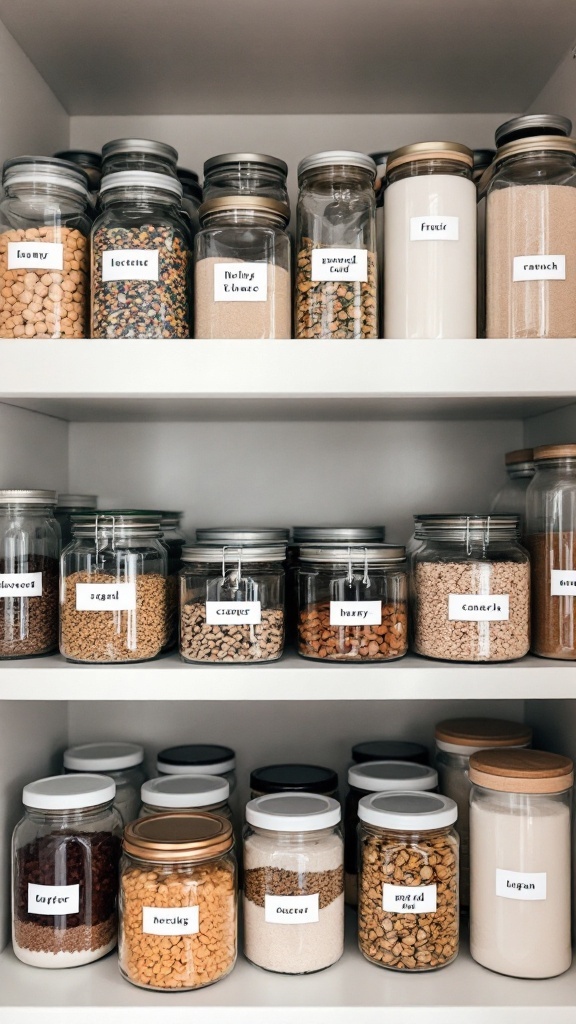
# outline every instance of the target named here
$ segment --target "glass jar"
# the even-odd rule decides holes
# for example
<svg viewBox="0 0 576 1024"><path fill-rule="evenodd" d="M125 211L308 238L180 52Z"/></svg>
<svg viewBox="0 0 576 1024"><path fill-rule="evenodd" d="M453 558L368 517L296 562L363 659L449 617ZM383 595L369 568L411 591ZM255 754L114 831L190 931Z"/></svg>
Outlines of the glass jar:
<svg viewBox="0 0 576 1024"><path fill-rule="evenodd" d="M162 542L158 515L135 512L109 511L74 515L72 520L73 540L64 551L61 558L60 611L60 651L69 661L99 663L141 661L156 657L167 641L169 625L167 607L167 552Z"/></svg>
<svg viewBox="0 0 576 1024"><path fill-rule="evenodd" d="M13 895L12 936L15 955L23 962L36 967L53 968L74 967L100 959L115 947L117 934L116 906L118 866L122 825L119 813L113 806L115 783L105 776L87 774L44 778L25 786L23 792L24 816L15 828L12 845L13 867Z"/></svg>
<svg viewBox="0 0 576 1024"><path fill-rule="evenodd" d="M100 153L84 150L67 150L55 153L53 157L73 163L80 167L87 174L90 203L94 211L97 203L102 173L102 157Z"/></svg>
<svg viewBox="0 0 576 1024"><path fill-rule="evenodd" d="M530 642L530 571L528 554L518 543L518 516L422 516L416 530L416 538L424 542L414 554L412 573L414 649L418 654L442 660L475 662L515 660L528 653Z"/></svg>
<svg viewBox="0 0 576 1024"><path fill-rule="evenodd" d="M123 977L138 987L167 991L185 991L204 987L224 978L234 968L237 948L237 874L231 823L221 816L198 812L160 814L133 822L125 829L120 874L119 968Z"/></svg>
<svg viewBox="0 0 576 1024"><path fill-rule="evenodd" d="M300 793L314 793L338 799L338 774L332 769L314 765L294 763L263 766L252 771L250 775L251 799L267 794L272 794L285 792Z"/></svg>
<svg viewBox="0 0 576 1024"><path fill-rule="evenodd" d="M284 974L305 974L323 970L338 961L343 953L344 923L343 839L340 824L342 810L336 800L319 794L286 792L258 797L247 804L244 837L244 952L249 961L266 970Z"/></svg>
<svg viewBox="0 0 576 1024"><path fill-rule="evenodd" d="M276 157L258 153L238 152L218 155L207 160L204 165L204 200L212 200L223 196L242 195L273 199L282 204L289 204L287 185L288 166L284 161Z"/></svg>
<svg viewBox="0 0 576 1024"><path fill-rule="evenodd" d="M199 545L235 547L263 547L277 545L284 545L288 544L290 531L286 528L272 527L257 528L251 527L206 527L196 529L196 543Z"/></svg>
<svg viewBox="0 0 576 1024"><path fill-rule="evenodd" d="M567 660L576 660L576 444L540 446L534 450L535 475L527 490L527 542L532 564L532 651L543 657Z"/></svg>
<svg viewBox="0 0 576 1024"><path fill-rule="evenodd" d="M374 543L368 547L357 546L344 548L301 547L297 570L299 618L298 625L298 651L302 656L314 659L367 662L395 659L404 656L408 647L407 616L407 579L404 548Z"/></svg>
<svg viewBox="0 0 576 1024"><path fill-rule="evenodd" d="M359 339L378 337L378 281L376 235L376 201L374 187L377 167L371 158L361 153L342 151L332 151L312 155L301 161L298 168L299 192L297 222L297 243L295 301L295 338L331 339L336 338Z"/></svg>
<svg viewBox="0 0 576 1024"><path fill-rule="evenodd" d="M428 971L446 966L457 957L459 945L458 867L458 837L453 827L457 814L456 804L446 797L426 792L377 793L362 797L358 806L359 830L358 932L360 952L370 961L385 968L410 972ZM390 934L395 936L394 942L386 937Z"/></svg>
<svg viewBox="0 0 576 1024"><path fill-rule="evenodd" d="M565 972L571 966L571 795L573 784L573 765L569 758L540 751L510 750L487 750L473 754L470 760L471 800L470 807L471 902L470 913L470 952L475 961L497 973L522 978L550 978Z"/></svg>
<svg viewBox="0 0 576 1024"><path fill-rule="evenodd" d="M379 336L383 336L384 324L384 197L387 162L391 151L381 151L368 154L376 165L376 178L374 184L374 188L376 200L376 251L378 255L379 266L378 275L379 307L378 313L379 317Z"/></svg>
<svg viewBox="0 0 576 1024"><path fill-rule="evenodd" d="M168 552L167 598L168 604L169 635L164 650L172 650L178 644L179 598L179 574L182 563L182 551L187 542L186 536L181 528L182 512L172 511L162 511L160 522L163 542Z"/></svg>
<svg viewBox="0 0 576 1024"><path fill-rule="evenodd" d="M427 748L421 744L407 741L389 740L376 740L374 741L363 741L354 745L351 751L352 761L356 764L363 764L375 761L406 761L416 764L429 765L429 753Z"/></svg>
<svg viewBox="0 0 576 1024"><path fill-rule="evenodd" d="M108 175L114 173L128 171L138 171L158 173L176 177L177 171L178 152L170 145L152 140L132 138L127 138L109 141L102 148L102 175Z"/></svg>
<svg viewBox="0 0 576 1024"><path fill-rule="evenodd" d="M78 512L89 510L95 511L97 506L97 495L75 494L69 494L59 493L57 505L54 514L61 530L62 548L69 544L72 538L72 532L71 517Z"/></svg>
<svg viewBox="0 0 576 1024"><path fill-rule="evenodd" d="M271 199L245 196L230 196L205 201L200 211L201 229L195 241L195 337L201 339L237 338L244 339L271 339L291 337L292 292L291 287L291 243L286 228L290 215L289 206Z"/></svg>
<svg viewBox="0 0 576 1024"><path fill-rule="evenodd" d="M177 176L182 185L183 190L182 201L182 207L188 217L192 226L193 237L200 229L199 211L203 201L203 192L202 187L199 183L198 175L194 172L183 168L177 167Z"/></svg>
<svg viewBox="0 0 576 1024"><path fill-rule="evenodd" d="M87 177L83 170L66 161L40 156L26 156L7 161L3 168L4 193L0 206L0 336L4 338L38 338L43 339L84 338L87 334L90 217L87 212L89 198Z"/></svg>
<svg viewBox="0 0 576 1024"><path fill-rule="evenodd" d="M239 807L236 771L236 754L232 748L219 744L193 743L180 745L162 750L157 754L156 769L160 775L207 775L221 777L228 782L234 821L239 822L244 819Z"/></svg>
<svg viewBox="0 0 576 1024"><path fill-rule="evenodd" d="M56 649L58 644L58 562L60 551L60 529L54 517L55 492L44 490L2 489L0 496L0 659L21 658L47 653Z"/></svg>
<svg viewBox="0 0 576 1024"><path fill-rule="evenodd" d="M102 211L96 219L92 231L92 337L97 338L190 338L192 324L191 301L192 239L189 225L181 210L182 185L171 175L140 171L123 171L103 176L100 195Z"/></svg>
<svg viewBox="0 0 576 1024"><path fill-rule="evenodd" d="M476 257L477 235L476 188L472 180L473 153L466 146L448 142L428 142L403 147L391 154L388 161L385 202L385 337L403 339L475 339L477 327L476 292L477 261Z"/></svg>
<svg viewBox="0 0 576 1024"><path fill-rule="evenodd" d="M494 162L495 172L488 186L486 221L487 253L487 338L567 338L576 336L576 308L570 300L576 286L576 232L571 228L576 214L576 140L555 136L538 136L509 143L498 150Z"/></svg>
<svg viewBox="0 0 576 1024"><path fill-rule="evenodd" d="M66 774L79 773L102 773L115 780L116 790L114 804L125 824L137 818L140 805L140 789L146 777L144 766L144 749L140 744L112 741L101 743L87 743L68 748L63 754L63 766Z"/></svg>
<svg viewBox="0 0 576 1024"><path fill-rule="evenodd" d="M519 536L522 543L526 544L526 492L535 472L533 457L533 449L529 448L505 453L505 464L508 481L498 492L493 501L491 512L517 515L519 520Z"/></svg>
<svg viewBox="0 0 576 1024"><path fill-rule="evenodd" d="M545 135L550 136L570 136L572 129L572 122L568 118L561 115L547 114L528 114L512 118L501 125L496 129L495 136L496 147L500 148L508 143L529 137Z"/></svg>
<svg viewBox="0 0 576 1024"><path fill-rule="evenodd" d="M226 778L220 778L206 774L179 774L153 778L144 783L141 788L141 805L139 817L146 817L166 812L182 812L197 811L208 812L219 815L231 820L232 814L229 803L230 786Z"/></svg>
<svg viewBox="0 0 576 1024"><path fill-rule="evenodd" d="M491 748L530 747L532 740L532 730L529 726L504 720L487 718L462 718L441 721L435 727L436 747L436 762L440 783L440 791L455 801L458 808L458 817L456 828L460 838L460 903L462 908L468 908L470 887L469 866L469 819L470 785L468 772L470 756L480 750Z"/></svg>
<svg viewBox="0 0 576 1024"><path fill-rule="evenodd" d="M218 663L271 661L282 657L284 642L284 572L285 550L283 545L255 548L229 548L189 547L184 549L180 597L180 653L184 661Z"/></svg>

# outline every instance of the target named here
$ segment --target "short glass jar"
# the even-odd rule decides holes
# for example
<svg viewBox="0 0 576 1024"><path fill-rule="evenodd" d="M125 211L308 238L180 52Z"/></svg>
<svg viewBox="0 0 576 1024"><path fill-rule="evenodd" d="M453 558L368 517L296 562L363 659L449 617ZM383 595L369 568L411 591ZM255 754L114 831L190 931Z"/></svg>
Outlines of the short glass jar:
<svg viewBox="0 0 576 1024"><path fill-rule="evenodd" d="M56 492L43 490L4 489L0 491L0 659L27 657L47 653L56 649L58 644L58 563L60 551L60 530L54 515Z"/></svg>
<svg viewBox="0 0 576 1024"><path fill-rule="evenodd" d="M572 963L571 934L571 797L574 778L572 760L561 755L529 750L484 750L472 755L470 762L471 801L470 806L470 852L471 864L470 951L475 961L497 973L522 978L550 978L566 972Z"/></svg>
<svg viewBox="0 0 576 1024"><path fill-rule="evenodd" d="M109 141L102 148L102 175L108 175L114 173L128 171L143 171L163 174L176 177L177 171L178 152L168 144L152 140L132 138L127 138Z"/></svg>
<svg viewBox="0 0 576 1024"><path fill-rule="evenodd" d="M284 161L276 157L257 153L237 152L217 155L206 161L204 165L204 180L203 187L205 200L212 200L223 196L242 195L272 199L284 204L289 204L287 185L288 166Z"/></svg>
<svg viewBox="0 0 576 1024"><path fill-rule="evenodd" d="M182 185L183 190L182 199L182 208L187 215L192 226L193 237L200 230L199 210L203 201L203 192L202 187L199 183L198 175L194 172L178 166L177 171L177 176Z"/></svg>
<svg viewBox="0 0 576 1024"><path fill-rule="evenodd" d="M140 789L146 777L144 766L144 749L140 744L113 741L101 743L87 743L68 748L64 751L63 760L65 774L80 773L102 773L113 779L116 785L114 805L119 812L124 825L137 818L140 805Z"/></svg>
<svg viewBox="0 0 576 1024"><path fill-rule="evenodd" d="M62 548L68 545L72 539L72 530L71 519L72 515L86 510L95 511L97 507L97 496L84 494L71 494L59 493L58 496L57 506L54 513L56 519L60 527L61 533Z"/></svg>
<svg viewBox="0 0 576 1024"><path fill-rule="evenodd" d="M205 811L222 816L231 820L232 814L229 804L230 785L225 778L201 774L175 775L161 776L146 781L141 788L141 804L139 817L146 817L166 812L174 812Z"/></svg>
<svg viewBox="0 0 576 1024"><path fill-rule="evenodd" d="M459 946L458 864L458 837L453 827L458 809L450 798L431 793L374 793L363 797L359 804L359 850L358 929L360 951L370 961L385 968L410 972L428 971L446 966L457 957ZM393 933L398 937L392 945L387 936Z"/></svg>
<svg viewBox="0 0 576 1024"><path fill-rule="evenodd" d="M156 767L159 775L207 775L221 777L229 783L230 802L235 820L239 822L241 818L238 796L235 751L230 747L218 744L200 743L178 745L162 750L157 754Z"/></svg>
<svg viewBox="0 0 576 1024"><path fill-rule="evenodd" d="M113 805L116 785L112 779L99 775L86 774L45 778L24 786L22 798L26 813L15 829L13 837L13 900L12 933L14 952L18 959L32 966L48 968L74 967L100 959L116 946L117 930L116 907L118 866L122 828L121 817Z"/></svg>
<svg viewBox="0 0 576 1024"><path fill-rule="evenodd" d="M356 764L364 764L375 761L406 761L416 764L429 766L429 751L423 744L400 740L375 740L373 741L363 741L354 745L351 750L352 761Z"/></svg>
<svg viewBox="0 0 576 1024"><path fill-rule="evenodd" d="M331 769L315 765L295 763L266 765L253 770L250 775L251 799L267 794L274 794L286 792L297 793L314 793L338 799L338 773Z"/></svg>
<svg viewBox="0 0 576 1024"><path fill-rule="evenodd" d="M159 814L133 822L125 828L120 873L119 967L123 977L137 987L167 991L185 991L204 987L222 979L234 968L237 950L237 871L231 822L220 816L204 812Z"/></svg>
<svg viewBox="0 0 576 1024"><path fill-rule="evenodd" d="M535 472L533 457L533 449L529 448L505 453L505 464L508 481L497 493L492 503L491 513L500 514L510 514L517 515L519 520L519 536L522 543L526 544L526 492Z"/></svg>

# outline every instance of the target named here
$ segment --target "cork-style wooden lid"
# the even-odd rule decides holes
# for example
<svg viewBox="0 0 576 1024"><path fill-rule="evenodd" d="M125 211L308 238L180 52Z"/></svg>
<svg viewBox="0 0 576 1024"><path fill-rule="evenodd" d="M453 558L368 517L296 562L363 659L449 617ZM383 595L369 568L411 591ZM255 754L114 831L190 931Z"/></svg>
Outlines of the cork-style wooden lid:
<svg viewBox="0 0 576 1024"><path fill-rule="evenodd" d="M467 717L446 720L439 722L435 728L435 739L443 742L462 747L511 747L522 746L531 742L532 736L532 729L526 724L497 719L478 717Z"/></svg>
<svg viewBox="0 0 576 1024"><path fill-rule="evenodd" d="M574 782L573 763L571 759L562 755L537 750L517 749L497 750L491 749L477 752L471 756L469 776L471 783L493 790L512 793L555 794L571 788Z"/></svg>
<svg viewBox="0 0 576 1024"><path fill-rule="evenodd" d="M534 462L542 461L550 459L571 458L576 458L576 444L562 444L558 445L545 445L534 448Z"/></svg>
<svg viewBox="0 0 576 1024"><path fill-rule="evenodd" d="M532 448L524 448L526 449L515 450L505 454L505 465L514 465L533 461L534 452Z"/></svg>

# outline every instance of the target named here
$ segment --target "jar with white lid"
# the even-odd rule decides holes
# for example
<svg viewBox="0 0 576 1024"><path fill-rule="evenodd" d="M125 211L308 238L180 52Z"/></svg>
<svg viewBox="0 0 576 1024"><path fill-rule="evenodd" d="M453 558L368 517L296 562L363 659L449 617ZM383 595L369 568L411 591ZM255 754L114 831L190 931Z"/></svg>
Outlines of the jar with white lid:
<svg viewBox="0 0 576 1024"><path fill-rule="evenodd" d="M483 750L472 755L470 762L471 801L470 806L470 856L471 862L470 953L478 963L498 973L520 978L552 978L568 970L572 961L571 936L571 799L574 777L572 761L568 757L536 750Z"/></svg>
<svg viewBox="0 0 576 1024"><path fill-rule="evenodd" d="M298 793L314 793L338 799L338 773L330 768L316 765L296 763L287 763L263 766L255 769L250 774L251 799L267 794L276 794L285 792Z"/></svg>
<svg viewBox="0 0 576 1024"><path fill-rule="evenodd" d="M171 811L185 812L192 811L207 811L231 819L232 815L229 803L230 785L226 778L201 774L179 774L156 777L145 782L141 788L141 805L138 817L143 817Z"/></svg>
<svg viewBox="0 0 576 1024"><path fill-rule="evenodd" d="M360 952L379 967L410 972L428 971L443 967L452 962L458 954L459 939L458 868L458 837L453 827L457 817L457 805L447 797L428 792L373 793L363 797L358 806L359 826L358 930ZM393 933L394 943L388 936Z"/></svg>
<svg viewBox="0 0 576 1024"><path fill-rule="evenodd" d="M222 777L228 782L231 803L235 820L240 821L236 769L236 754L233 749L225 745L206 743L189 743L163 749L157 754L156 769L159 775L206 775Z"/></svg>
<svg viewBox="0 0 576 1024"><path fill-rule="evenodd" d="M497 493L492 503L491 512L498 514L513 514L518 516L519 522L519 535L522 543L526 544L526 497L528 487L534 476L535 470L533 458L533 449L527 448L506 453L505 458L506 473L508 478L507 482Z"/></svg>
<svg viewBox="0 0 576 1024"><path fill-rule="evenodd" d="M344 940L344 905L343 842L340 824L341 808L336 800L319 794L286 792L265 795L252 800L246 806L246 826L244 832L244 952L251 962L269 971L286 974L305 974L324 970L342 957Z"/></svg>
<svg viewBox="0 0 576 1024"><path fill-rule="evenodd" d="M32 966L48 968L67 968L89 963L106 955L116 945L117 927L116 911L117 879L122 823L120 815L114 806L115 784L111 778L93 773L45 778L26 785L22 797L26 814L15 828L13 839L13 892L12 935L14 951L19 960Z"/></svg>
<svg viewBox="0 0 576 1024"><path fill-rule="evenodd" d="M137 817L140 805L140 788L146 777L144 769L144 750L141 744L113 741L98 743L88 743L70 747L64 751L63 760L65 774L80 773L103 773L113 779L116 785L116 793L114 803L125 825Z"/></svg>
<svg viewBox="0 0 576 1024"><path fill-rule="evenodd" d="M71 517L78 512L89 510L96 510L98 500L96 495L80 494L71 494L59 493L55 513L55 517L60 526L62 542L62 548L69 544L72 538L72 530Z"/></svg>
<svg viewBox="0 0 576 1024"><path fill-rule="evenodd" d="M207 160L204 165L204 180L203 187L205 200L234 195L269 198L285 204L289 203L287 184L288 165L282 160L266 154L243 152L233 152L216 155Z"/></svg>
<svg viewBox="0 0 576 1024"><path fill-rule="evenodd" d="M144 171L163 174L176 177L176 172L178 157L178 152L168 144L152 140L133 138L125 138L108 141L102 148L102 175L126 171Z"/></svg>

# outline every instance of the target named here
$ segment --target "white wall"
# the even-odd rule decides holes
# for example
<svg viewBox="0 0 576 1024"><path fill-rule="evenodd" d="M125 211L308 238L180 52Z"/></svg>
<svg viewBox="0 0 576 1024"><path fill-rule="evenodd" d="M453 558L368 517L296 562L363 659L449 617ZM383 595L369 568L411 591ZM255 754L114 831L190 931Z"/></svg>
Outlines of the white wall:
<svg viewBox="0 0 576 1024"><path fill-rule="evenodd" d="M530 106L527 112L542 113L559 113L571 118L576 129L576 60L573 49L560 64L543 89L538 95Z"/></svg>
<svg viewBox="0 0 576 1024"><path fill-rule="evenodd" d="M68 424L62 420L0 403L0 488L15 487L43 488L66 491L68 475Z"/></svg>

